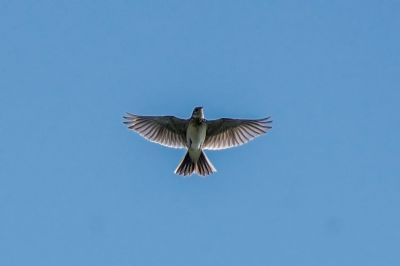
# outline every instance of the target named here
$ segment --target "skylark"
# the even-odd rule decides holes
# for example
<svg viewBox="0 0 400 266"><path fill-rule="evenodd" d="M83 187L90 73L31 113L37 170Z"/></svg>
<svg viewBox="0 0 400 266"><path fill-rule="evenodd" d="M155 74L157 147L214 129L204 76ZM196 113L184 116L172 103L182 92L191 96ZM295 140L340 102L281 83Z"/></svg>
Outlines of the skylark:
<svg viewBox="0 0 400 266"><path fill-rule="evenodd" d="M257 137L267 132L271 127L271 122L270 117L259 119L239 119L223 118L215 120L206 120L204 117L204 112L202 107L195 107L190 119L183 119L172 116L142 116L129 113L124 117L124 122L129 128L148 140L172 148L183 148L187 149L186 154L181 161L175 171L176 174L187 176L194 173L203 176L207 176L217 171L205 154L203 150L219 150L234 147L244 144Z"/></svg>

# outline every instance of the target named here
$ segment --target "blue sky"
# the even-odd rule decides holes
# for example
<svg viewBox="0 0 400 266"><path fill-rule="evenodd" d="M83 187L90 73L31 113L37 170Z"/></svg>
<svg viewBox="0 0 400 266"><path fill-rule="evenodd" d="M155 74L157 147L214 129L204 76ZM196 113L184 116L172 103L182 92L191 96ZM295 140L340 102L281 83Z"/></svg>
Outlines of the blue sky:
<svg viewBox="0 0 400 266"><path fill-rule="evenodd" d="M231 265L311 266L316 265L400 265L399 163L400 37L400 1L277 1L0 1L0 8L0 265L98 265ZM206 153L219 172L208 178L182 178L172 173L185 152L156 145L127 130L122 123L122 115L128 111L136 114L190 116L193 106L203 105L208 119L223 117L256 118L272 115L274 122L272 132L244 146L235 149Z"/></svg>

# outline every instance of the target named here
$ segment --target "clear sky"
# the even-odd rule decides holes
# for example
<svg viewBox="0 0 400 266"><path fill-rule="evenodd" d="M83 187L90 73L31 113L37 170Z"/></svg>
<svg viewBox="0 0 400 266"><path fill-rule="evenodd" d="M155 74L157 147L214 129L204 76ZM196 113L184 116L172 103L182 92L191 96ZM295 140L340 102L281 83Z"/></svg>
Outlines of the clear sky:
<svg viewBox="0 0 400 266"><path fill-rule="evenodd" d="M393 1L120 1L3 1L0 7L0 266L156 265L191 266L217 265L326 266L400 266L400 141L400 51L400 1ZM271 115L274 121L273 128L269 133L242 147L206 153L219 172L208 178L175 176L173 171L184 154L183 150L169 149L146 141L123 125L122 118L125 112L147 115L173 115L189 118L193 107L203 105L208 119L223 117L259 118Z"/></svg>

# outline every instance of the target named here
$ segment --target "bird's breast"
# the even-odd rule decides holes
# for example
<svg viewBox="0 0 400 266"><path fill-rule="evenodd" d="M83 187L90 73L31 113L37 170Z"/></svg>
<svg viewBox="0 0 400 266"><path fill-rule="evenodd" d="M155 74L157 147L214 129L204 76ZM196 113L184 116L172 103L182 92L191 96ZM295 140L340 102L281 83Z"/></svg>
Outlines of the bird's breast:
<svg viewBox="0 0 400 266"><path fill-rule="evenodd" d="M206 135L207 126L205 123L197 124L193 123L189 123L189 125L187 131L187 140L189 149L194 149L199 150L204 142Z"/></svg>

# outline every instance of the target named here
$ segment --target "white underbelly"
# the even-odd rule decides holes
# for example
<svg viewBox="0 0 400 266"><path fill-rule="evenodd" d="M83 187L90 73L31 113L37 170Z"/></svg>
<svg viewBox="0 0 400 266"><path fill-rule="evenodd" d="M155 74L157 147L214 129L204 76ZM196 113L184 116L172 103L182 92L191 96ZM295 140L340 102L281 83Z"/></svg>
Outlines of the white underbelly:
<svg viewBox="0 0 400 266"><path fill-rule="evenodd" d="M194 126L189 126L188 130L187 131L187 140L189 145L189 149L194 149L199 150L204 142L206 135L206 127L205 125L203 126L196 127Z"/></svg>

